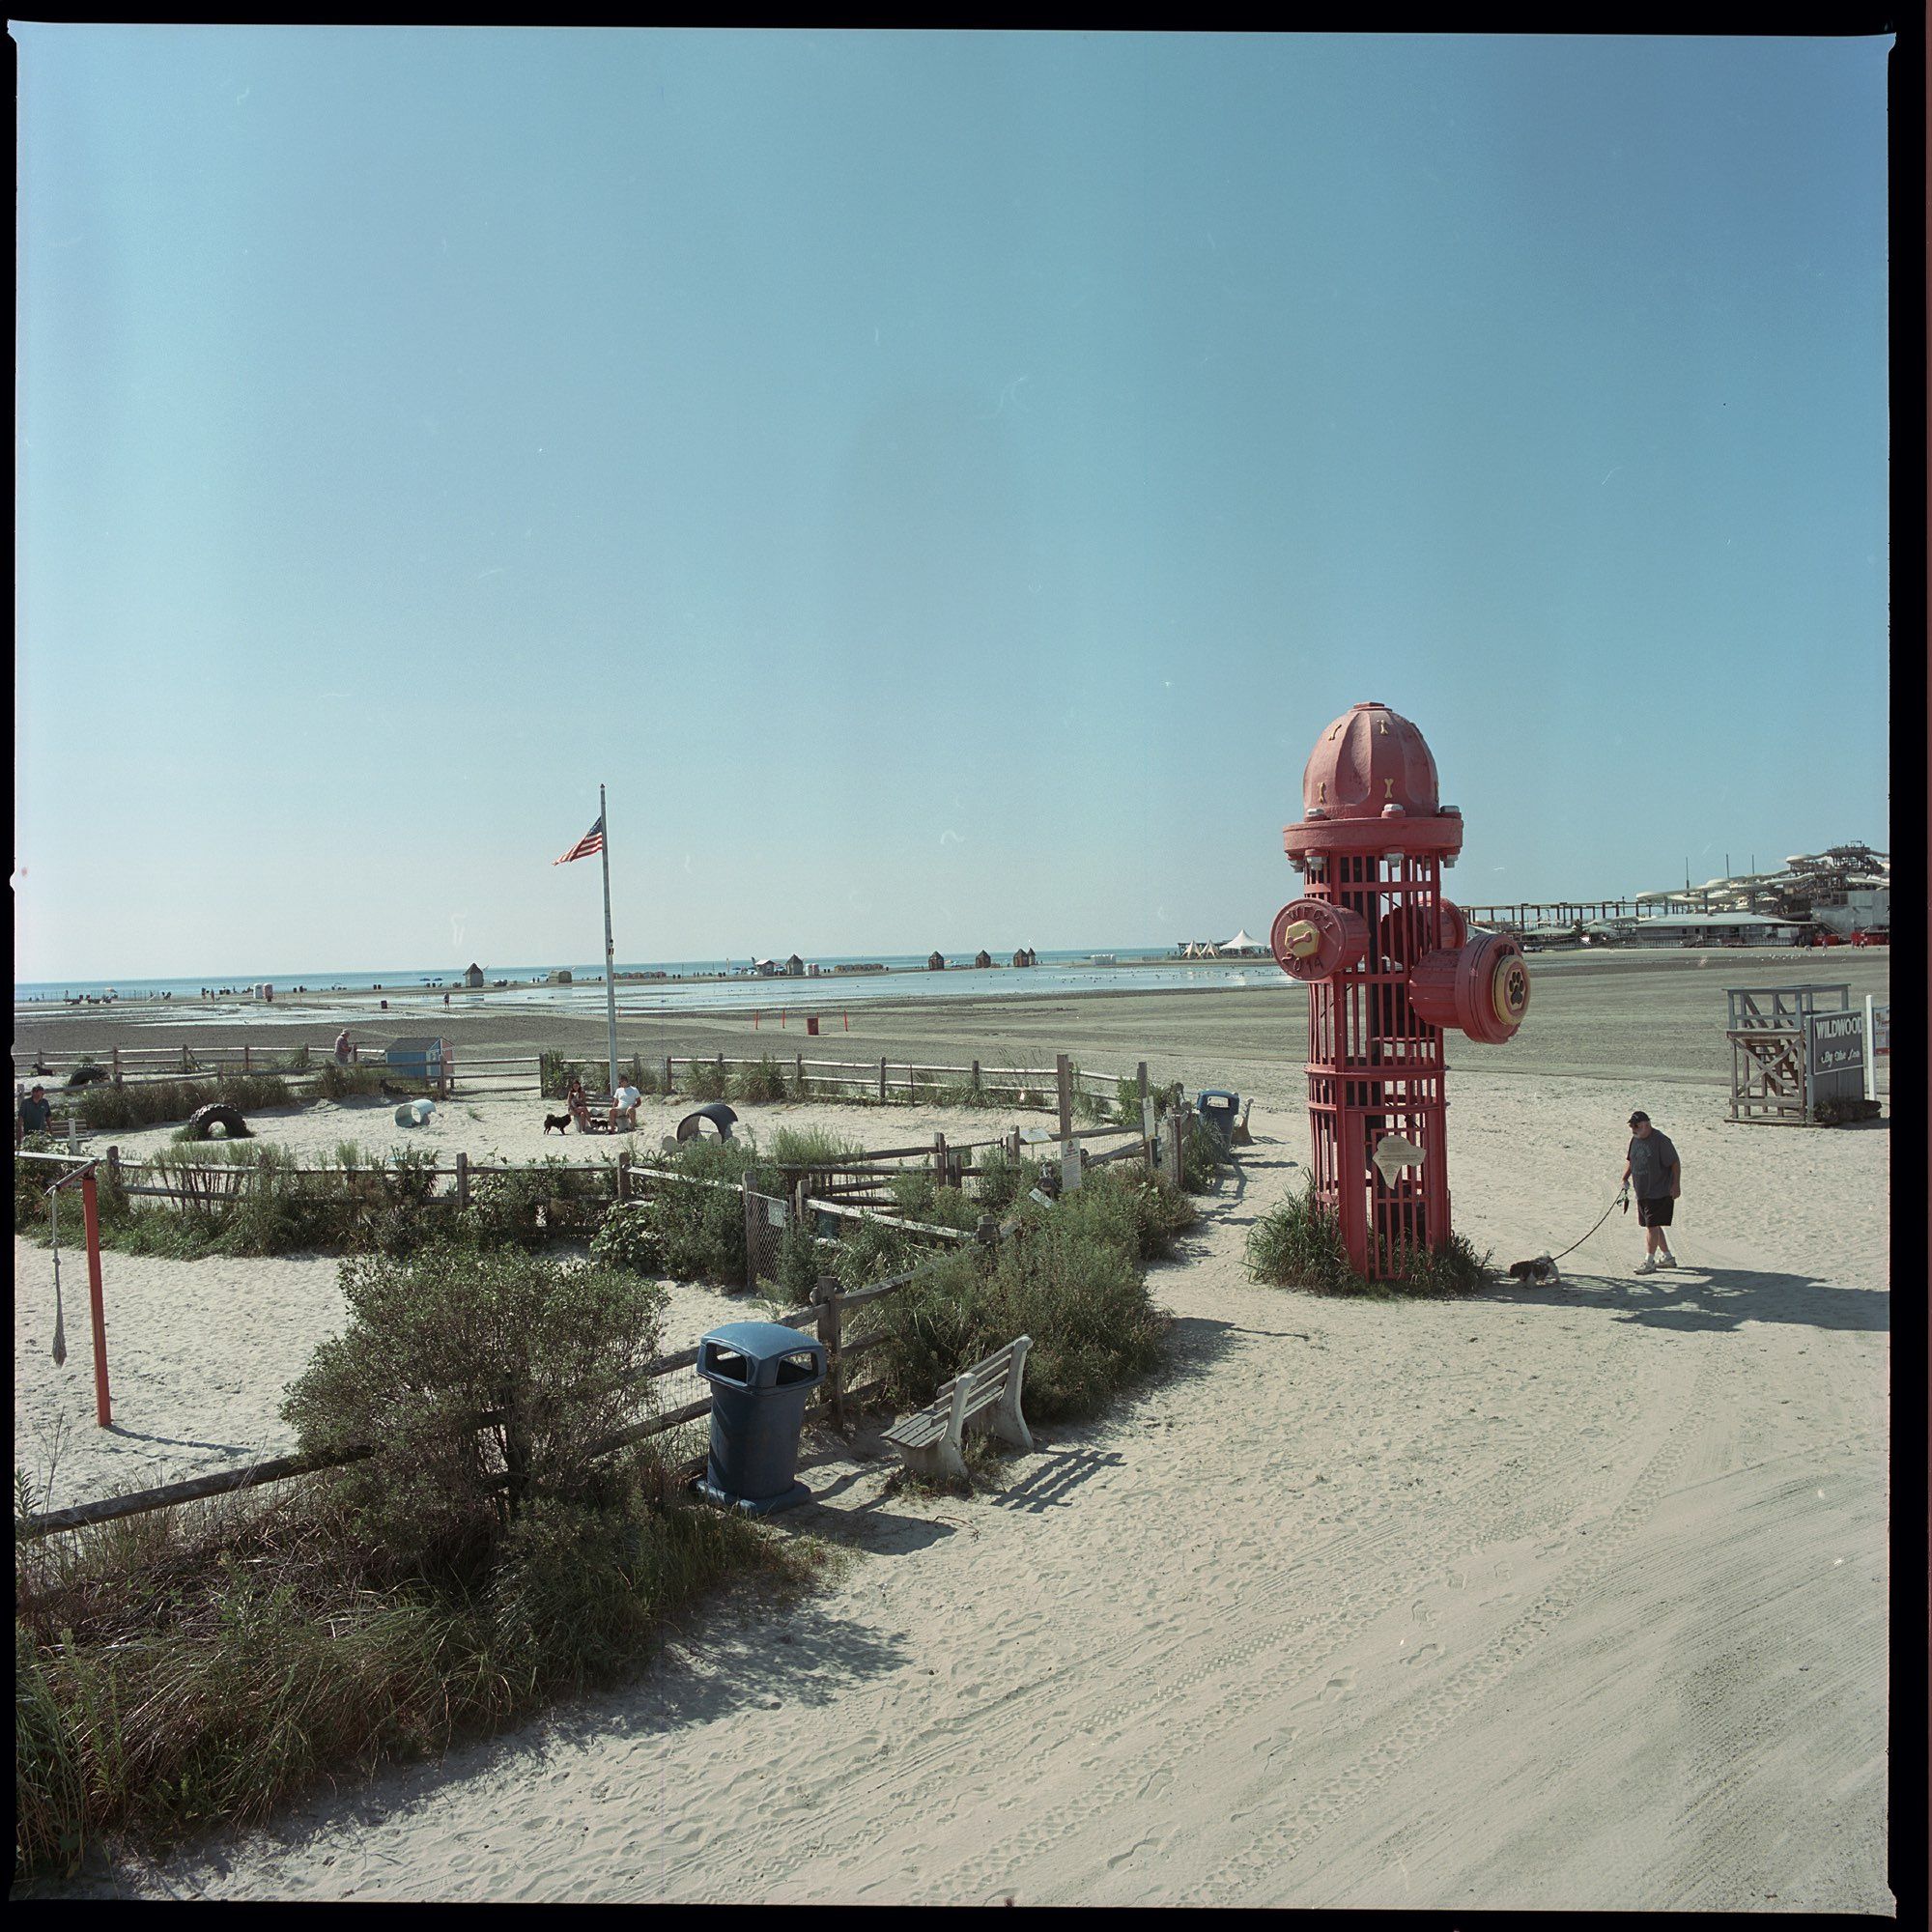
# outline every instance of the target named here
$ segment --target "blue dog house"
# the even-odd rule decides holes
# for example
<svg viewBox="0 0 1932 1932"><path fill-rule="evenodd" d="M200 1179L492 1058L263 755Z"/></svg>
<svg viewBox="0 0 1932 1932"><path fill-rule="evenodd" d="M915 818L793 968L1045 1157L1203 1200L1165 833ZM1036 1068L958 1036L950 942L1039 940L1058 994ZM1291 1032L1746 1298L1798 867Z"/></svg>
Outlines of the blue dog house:
<svg viewBox="0 0 1932 1932"><path fill-rule="evenodd" d="M402 1037L391 1043L385 1051L385 1064L391 1070L404 1077L427 1082L441 1093L445 1087L447 1065L453 1061L446 1042L440 1038L425 1037Z"/></svg>

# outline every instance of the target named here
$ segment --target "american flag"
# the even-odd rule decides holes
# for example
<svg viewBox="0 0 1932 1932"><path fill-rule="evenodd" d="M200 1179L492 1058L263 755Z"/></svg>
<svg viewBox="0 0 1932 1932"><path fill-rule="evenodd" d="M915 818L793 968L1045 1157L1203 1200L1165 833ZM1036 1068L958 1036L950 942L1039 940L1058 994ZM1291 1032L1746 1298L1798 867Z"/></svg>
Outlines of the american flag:
<svg viewBox="0 0 1932 1932"><path fill-rule="evenodd" d="M600 853L604 847L604 820L601 814L590 830L569 850L554 863L558 866Z"/></svg>

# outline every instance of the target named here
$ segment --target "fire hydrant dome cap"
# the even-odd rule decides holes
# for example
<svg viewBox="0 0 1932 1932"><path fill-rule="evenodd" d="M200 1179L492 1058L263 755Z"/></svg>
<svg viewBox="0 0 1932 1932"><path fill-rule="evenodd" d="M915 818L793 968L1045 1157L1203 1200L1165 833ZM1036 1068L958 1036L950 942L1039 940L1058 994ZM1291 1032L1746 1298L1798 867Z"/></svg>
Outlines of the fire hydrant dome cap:
<svg viewBox="0 0 1932 1932"><path fill-rule="evenodd" d="M1329 819L1381 818L1393 805L1405 815L1435 816L1440 811L1437 771L1419 727L1384 704L1375 701L1359 703L1322 729L1304 770L1304 813L1317 812Z"/></svg>

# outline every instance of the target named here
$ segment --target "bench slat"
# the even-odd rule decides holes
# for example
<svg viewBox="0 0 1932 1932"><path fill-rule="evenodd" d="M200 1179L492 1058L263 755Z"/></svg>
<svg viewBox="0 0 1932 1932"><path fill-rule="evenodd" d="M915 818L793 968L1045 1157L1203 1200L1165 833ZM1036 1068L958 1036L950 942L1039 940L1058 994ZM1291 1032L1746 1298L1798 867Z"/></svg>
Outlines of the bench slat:
<svg viewBox="0 0 1932 1932"><path fill-rule="evenodd" d="M930 1446L947 1436L953 1403L960 1381L971 1376L972 1385L963 1407L962 1421L973 1420L1001 1402L1009 1384L1018 1339L944 1385L929 1405L905 1416L883 1434L883 1439L904 1448L917 1449Z"/></svg>

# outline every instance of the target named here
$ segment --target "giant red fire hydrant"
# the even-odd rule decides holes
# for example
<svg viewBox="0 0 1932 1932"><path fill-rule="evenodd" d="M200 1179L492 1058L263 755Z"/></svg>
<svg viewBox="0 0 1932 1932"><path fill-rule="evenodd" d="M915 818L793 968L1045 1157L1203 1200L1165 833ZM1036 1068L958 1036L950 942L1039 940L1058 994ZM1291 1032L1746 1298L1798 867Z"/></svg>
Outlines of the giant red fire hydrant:
<svg viewBox="0 0 1932 1932"><path fill-rule="evenodd" d="M1378 702L1357 704L1321 733L1304 770L1304 816L1284 830L1285 850L1306 882L1306 895L1282 908L1273 924L1270 949L1284 972L1309 985L1307 1071L1315 1202L1338 1219L1351 1265L1370 1280L1398 1272L1404 1248L1439 1248L1450 1234L1446 1156L1443 1031L1452 1026L1482 1041L1500 1043L1516 1034L1529 1003L1528 972L1516 941L1495 933L1470 940L1462 912L1441 896L1441 871L1461 851L1461 810L1439 804L1435 764L1417 726Z"/></svg>

